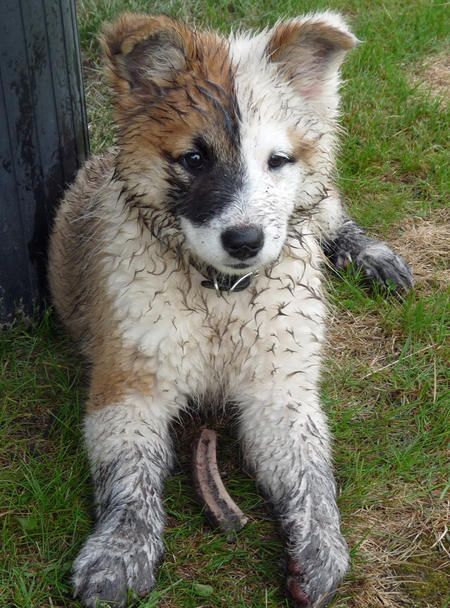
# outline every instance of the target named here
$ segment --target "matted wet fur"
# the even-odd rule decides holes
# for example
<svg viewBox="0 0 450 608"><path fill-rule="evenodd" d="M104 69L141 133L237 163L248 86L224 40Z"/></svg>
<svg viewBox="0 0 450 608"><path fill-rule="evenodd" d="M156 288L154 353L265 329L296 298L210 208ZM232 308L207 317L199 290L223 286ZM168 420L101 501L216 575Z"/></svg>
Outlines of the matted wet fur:
<svg viewBox="0 0 450 608"><path fill-rule="evenodd" d="M242 450L262 489L277 511L289 554L288 588L297 606L326 606L348 568L348 550L340 530L326 419L320 408L318 385L326 312L322 282L323 247L337 266L353 261L371 277L407 290L412 281L408 266L386 246L368 236L346 216L334 185L338 104L339 68L345 54L358 42L340 16L328 12L282 22L260 33L238 33L226 39L213 32L196 31L169 17L125 14L104 30L103 43L107 69L114 94L118 136L117 149L87 162L60 206L51 240L49 274L55 308L91 364L90 391L83 429L95 486L97 522L74 564L74 589L85 606L92 607L102 600L116 606L126 606L128 589L143 597L155 583L155 569L162 556L164 515L161 493L172 462L170 422L193 402L199 408L237 404Z"/></svg>

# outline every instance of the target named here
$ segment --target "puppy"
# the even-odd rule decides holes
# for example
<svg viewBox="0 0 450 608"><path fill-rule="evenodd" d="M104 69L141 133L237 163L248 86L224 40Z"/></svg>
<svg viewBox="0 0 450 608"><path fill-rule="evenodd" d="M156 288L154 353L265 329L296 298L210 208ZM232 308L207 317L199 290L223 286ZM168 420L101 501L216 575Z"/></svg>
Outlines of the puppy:
<svg viewBox="0 0 450 608"><path fill-rule="evenodd" d="M341 532L326 419L321 409L318 388L326 312L322 280L323 247L338 266L353 261L371 277L406 289L412 284L409 268L387 246L366 236L346 215L334 185L340 64L357 42L340 15L328 12L280 22L262 33L238 33L225 38L211 31L197 31L170 17L126 14L105 29L102 43L113 92L118 133L118 148L85 164L59 208L50 244L49 277L56 311L90 362L90 388L84 425L84 434L95 486L97 522L74 564L74 589L85 606L94 607L100 600L125 607L129 590L144 597L155 583L155 569L163 554L163 484L172 464L171 422L193 401L203 408L234 402L239 412L239 430L243 453L259 484L278 515L290 560L288 586L297 606L326 606L348 568L348 549Z"/></svg>

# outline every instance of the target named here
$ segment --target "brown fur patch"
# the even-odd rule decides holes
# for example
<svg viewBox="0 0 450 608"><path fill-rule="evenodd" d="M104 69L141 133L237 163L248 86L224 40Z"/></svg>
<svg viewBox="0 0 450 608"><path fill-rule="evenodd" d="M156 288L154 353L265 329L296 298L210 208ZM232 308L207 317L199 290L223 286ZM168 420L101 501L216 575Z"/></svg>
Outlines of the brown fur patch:
<svg viewBox="0 0 450 608"><path fill-rule="evenodd" d="M133 151L133 161L150 151L175 158L190 148L192 137L208 132L210 138L220 142L216 147L225 151L230 148L230 138L237 129L237 107L234 92L234 75L228 52L228 43L213 32L198 32L175 20L165 17L152 17L144 15L124 15L114 24L105 29L103 44L110 80L116 95L116 115L120 130L121 145L127 152L127 147ZM158 44L164 45L164 54L173 52L177 65L172 68L157 61ZM126 59L141 44L151 44L147 52L144 46L133 59L132 69ZM157 58L150 67L144 64L152 54ZM135 62L142 64L143 75L137 76L139 69ZM138 78L137 86L133 87L133 79Z"/></svg>
<svg viewBox="0 0 450 608"><path fill-rule="evenodd" d="M307 138L297 131L295 128L291 128L288 135L293 148L293 154L296 160L302 161L307 164L310 164L318 150L318 142L313 141Z"/></svg>
<svg viewBox="0 0 450 608"><path fill-rule="evenodd" d="M99 362L92 371L89 397L86 408L87 412L91 412L113 404L120 403L129 391L151 396L154 385L154 376L144 372L146 366L138 360L136 353L127 353L122 344L117 350L113 341L110 341L106 352L97 355L95 360ZM116 356L116 352L120 352L120 362Z"/></svg>
<svg viewBox="0 0 450 608"><path fill-rule="evenodd" d="M96 218L84 218L85 200L94 199L96 195L107 179L112 169L115 156L113 151L102 156L89 160L78 174L74 184L67 192L61 204L65 209L64 213L59 212L55 219L55 225L49 249L49 281L54 304L70 335L81 344L85 354L89 356L91 346L85 337L97 332L90 331L92 326L99 327L110 314L109 303L87 296L84 290L88 284L97 285L102 281L98 264L89 263L95 253L90 243L95 242L98 226ZM79 232L72 230L76 222ZM68 263L71 271L67 272Z"/></svg>
<svg viewBox="0 0 450 608"><path fill-rule="evenodd" d="M97 223L90 211L85 218L83 211L86 200L93 200L111 173L117 152L112 151L102 157L96 157L86 163L62 203L66 208L64 213L58 213L49 253L51 271L49 277L53 300L60 316L68 331L79 344L88 360L95 363L90 372L90 391L86 411L92 411L121 401L128 391L141 392L148 395L152 393L154 377L144 372L146 360L134 351L128 350L123 344L114 321L113 307L105 293L92 288L104 284L105 280L100 258L92 245L97 240ZM67 272L69 264L71 271Z"/></svg>

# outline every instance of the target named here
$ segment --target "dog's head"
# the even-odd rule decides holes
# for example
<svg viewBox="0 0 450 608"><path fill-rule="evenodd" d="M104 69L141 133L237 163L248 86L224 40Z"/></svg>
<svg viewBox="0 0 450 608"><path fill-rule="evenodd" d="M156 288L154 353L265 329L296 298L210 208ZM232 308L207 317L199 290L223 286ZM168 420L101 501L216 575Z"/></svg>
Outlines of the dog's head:
<svg viewBox="0 0 450 608"><path fill-rule="evenodd" d="M199 32L172 18L126 14L104 31L103 44L110 78L115 94L116 115L119 128L119 171L144 207L167 211L171 217L177 217L190 251L204 262L225 273L240 274L271 263L278 257L285 241L291 219L312 208L322 198L334 168L334 139L338 101L339 69L346 52L355 45L356 39L339 16L331 12L277 23L273 29L256 34L236 34L227 39L211 32Z"/></svg>

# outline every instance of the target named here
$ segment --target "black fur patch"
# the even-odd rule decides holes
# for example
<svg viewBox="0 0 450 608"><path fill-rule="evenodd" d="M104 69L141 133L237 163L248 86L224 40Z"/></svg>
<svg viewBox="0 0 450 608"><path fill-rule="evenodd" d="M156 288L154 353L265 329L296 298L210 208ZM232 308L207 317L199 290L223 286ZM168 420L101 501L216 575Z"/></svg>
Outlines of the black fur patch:
<svg viewBox="0 0 450 608"><path fill-rule="evenodd" d="M176 161L169 161L169 203L174 214L183 217L198 225L204 224L213 218L221 214L223 210L235 200L238 193L242 190L244 181L244 169L238 157L239 137L236 133L232 142L233 153L231 158L227 159L220 158L211 147L204 144L200 147L197 142L196 148L201 150L206 158L204 168L195 174L191 174L187 171Z"/></svg>

